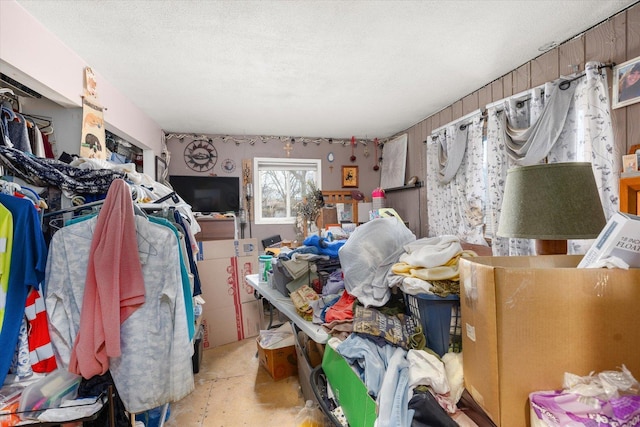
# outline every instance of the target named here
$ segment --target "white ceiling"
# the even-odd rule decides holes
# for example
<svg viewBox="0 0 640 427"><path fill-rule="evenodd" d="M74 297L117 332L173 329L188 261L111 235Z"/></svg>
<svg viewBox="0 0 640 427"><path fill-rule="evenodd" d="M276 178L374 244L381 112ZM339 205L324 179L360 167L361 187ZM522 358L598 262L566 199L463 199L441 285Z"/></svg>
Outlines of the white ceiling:
<svg viewBox="0 0 640 427"><path fill-rule="evenodd" d="M537 48L551 42L561 43L618 12L638 0L363 1L288 1L90 0L17 0L23 7L168 132L349 138L352 134L359 138L388 137L407 128L543 53Z"/></svg>

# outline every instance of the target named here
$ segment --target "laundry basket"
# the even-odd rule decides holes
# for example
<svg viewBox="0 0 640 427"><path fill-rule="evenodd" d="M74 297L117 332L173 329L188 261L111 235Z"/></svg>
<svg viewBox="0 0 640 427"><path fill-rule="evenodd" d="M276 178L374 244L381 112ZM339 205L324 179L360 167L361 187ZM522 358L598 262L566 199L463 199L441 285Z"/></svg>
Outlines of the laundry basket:
<svg viewBox="0 0 640 427"><path fill-rule="evenodd" d="M427 340L427 347L441 356L448 352L461 352L462 343L460 309L460 303L459 296L452 294L445 297L441 297L433 294L421 294L413 295L404 293L407 308L410 314L419 320L424 334Z"/></svg>

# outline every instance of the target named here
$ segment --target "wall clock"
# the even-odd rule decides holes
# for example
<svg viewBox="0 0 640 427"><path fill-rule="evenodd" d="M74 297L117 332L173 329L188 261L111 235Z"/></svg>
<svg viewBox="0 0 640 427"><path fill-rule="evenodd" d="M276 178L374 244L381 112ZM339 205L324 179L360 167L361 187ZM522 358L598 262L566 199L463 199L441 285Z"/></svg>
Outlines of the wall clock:
<svg viewBox="0 0 640 427"><path fill-rule="evenodd" d="M200 172L211 170L215 165L217 161L217 151L211 141L207 140L194 140L188 144L184 151L184 158L185 162L190 169Z"/></svg>

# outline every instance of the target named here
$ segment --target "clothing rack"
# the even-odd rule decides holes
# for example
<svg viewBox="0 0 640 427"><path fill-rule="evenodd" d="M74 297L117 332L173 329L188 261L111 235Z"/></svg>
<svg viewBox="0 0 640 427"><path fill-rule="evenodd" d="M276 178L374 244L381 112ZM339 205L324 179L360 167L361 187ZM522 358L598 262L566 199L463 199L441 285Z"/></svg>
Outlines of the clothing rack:
<svg viewBox="0 0 640 427"><path fill-rule="evenodd" d="M101 205L104 203L104 200L100 200L98 201L92 202L76 206L65 208L60 209L55 211L44 213L43 218L60 215L66 213L93 207Z"/></svg>

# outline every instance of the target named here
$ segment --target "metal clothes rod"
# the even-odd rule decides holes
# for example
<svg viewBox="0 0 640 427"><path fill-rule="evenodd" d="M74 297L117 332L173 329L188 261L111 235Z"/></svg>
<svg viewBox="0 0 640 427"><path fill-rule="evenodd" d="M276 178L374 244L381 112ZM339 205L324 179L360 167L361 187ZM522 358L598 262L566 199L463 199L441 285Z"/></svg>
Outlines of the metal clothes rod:
<svg viewBox="0 0 640 427"><path fill-rule="evenodd" d="M81 205L76 206L67 208L64 208L56 211L50 212L43 214L43 218L63 214L68 212L72 212L83 209L95 206L98 206L104 203L104 200L100 200L98 201L92 202Z"/></svg>

